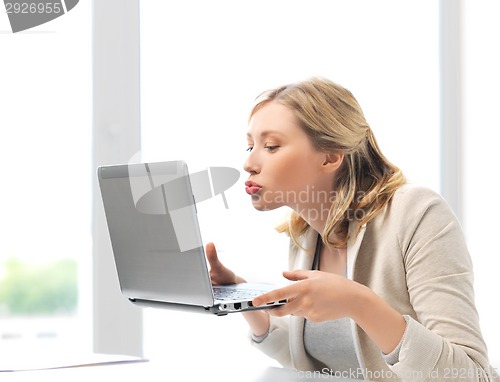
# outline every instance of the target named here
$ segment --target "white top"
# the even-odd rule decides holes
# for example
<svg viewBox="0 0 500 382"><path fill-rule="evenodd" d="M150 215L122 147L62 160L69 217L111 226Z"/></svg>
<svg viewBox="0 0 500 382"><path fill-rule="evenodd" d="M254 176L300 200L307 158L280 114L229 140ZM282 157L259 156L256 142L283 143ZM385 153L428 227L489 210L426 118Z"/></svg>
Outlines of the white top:
<svg viewBox="0 0 500 382"><path fill-rule="evenodd" d="M351 319L347 318L341 318L341 319L325 321L320 323L305 320L304 333L304 343L305 349L309 356L318 362L317 369L322 370L326 367L331 375L335 372L350 372L359 368L359 363L357 358L352 335L351 324Z"/></svg>

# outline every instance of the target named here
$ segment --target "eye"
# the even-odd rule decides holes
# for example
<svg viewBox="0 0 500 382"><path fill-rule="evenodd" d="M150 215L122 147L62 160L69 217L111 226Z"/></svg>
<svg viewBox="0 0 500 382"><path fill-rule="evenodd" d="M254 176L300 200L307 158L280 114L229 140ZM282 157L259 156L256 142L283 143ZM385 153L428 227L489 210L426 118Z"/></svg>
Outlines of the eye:
<svg viewBox="0 0 500 382"><path fill-rule="evenodd" d="M251 152L253 150L253 146L249 146L246 150L247 152Z"/></svg>
<svg viewBox="0 0 500 382"><path fill-rule="evenodd" d="M269 145L265 146L265 149L270 152L273 152L280 148L280 146L276 145Z"/></svg>

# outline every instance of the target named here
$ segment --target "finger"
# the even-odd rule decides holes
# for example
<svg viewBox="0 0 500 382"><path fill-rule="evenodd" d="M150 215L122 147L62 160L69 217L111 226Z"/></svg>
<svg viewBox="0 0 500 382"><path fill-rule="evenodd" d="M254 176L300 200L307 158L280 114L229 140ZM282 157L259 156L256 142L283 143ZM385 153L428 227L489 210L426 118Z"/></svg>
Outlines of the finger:
<svg viewBox="0 0 500 382"><path fill-rule="evenodd" d="M310 277L310 275L311 271L307 270L295 270L291 271L287 271L283 272L283 276L289 280L294 281L298 281L306 279Z"/></svg>
<svg viewBox="0 0 500 382"><path fill-rule="evenodd" d="M287 315L291 315L300 316L301 314L299 308L299 304L297 299L296 299L286 303L286 304L274 307L268 310L269 314L278 317L282 317Z"/></svg>
<svg viewBox="0 0 500 382"><path fill-rule="evenodd" d="M222 265L218 258L216 249L214 243L209 242L206 246L206 255L212 269L221 267Z"/></svg>
<svg viewBox="0 0 500 382"><path fill-rule="evenodd" d="M287 299L291 299L294 297L293 290L291 290L290 286L286 286L288 287L279 288L261 295L253 299L252 304L255 306L259 306L264 305L268 303L279 301Z"/></svg>

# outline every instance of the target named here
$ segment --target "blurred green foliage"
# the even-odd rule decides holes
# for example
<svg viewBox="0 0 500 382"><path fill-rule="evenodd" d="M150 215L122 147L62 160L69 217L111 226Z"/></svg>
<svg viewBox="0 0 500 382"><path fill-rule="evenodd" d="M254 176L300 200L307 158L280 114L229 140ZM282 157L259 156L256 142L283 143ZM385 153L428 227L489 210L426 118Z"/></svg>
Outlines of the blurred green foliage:
<svg viewBox="0 0 500 382"><path fill-rule="evenodd" d="M73 313L76 309L78 296L77 283L77 264L75 260L67 259L41 265L28 262L23 262L17 259L11 259L0 265L2 277L0 281L0 315L19 316L50 315L54 314L65 315Z"/></svg>

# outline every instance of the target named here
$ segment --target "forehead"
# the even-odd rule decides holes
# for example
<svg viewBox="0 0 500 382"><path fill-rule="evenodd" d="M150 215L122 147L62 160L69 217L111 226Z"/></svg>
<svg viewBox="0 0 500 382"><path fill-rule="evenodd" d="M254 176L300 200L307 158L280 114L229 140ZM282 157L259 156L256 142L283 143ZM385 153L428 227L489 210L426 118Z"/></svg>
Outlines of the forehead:
<svg viewBox="0 0 500 382"><path fill-rule="evenodd" d="M249 123L249 128L247 136L252 137L267 135L272 133L284 135L289 135L297 130L302 130L299 125L298 121L293 112L287 107L279 103L272 101L260 107L252 116Z"/></svg>

